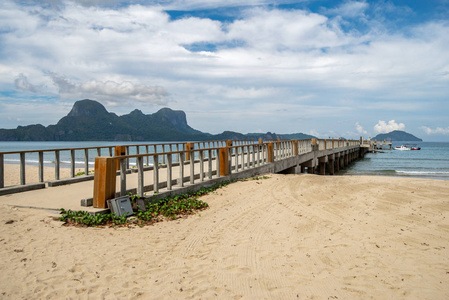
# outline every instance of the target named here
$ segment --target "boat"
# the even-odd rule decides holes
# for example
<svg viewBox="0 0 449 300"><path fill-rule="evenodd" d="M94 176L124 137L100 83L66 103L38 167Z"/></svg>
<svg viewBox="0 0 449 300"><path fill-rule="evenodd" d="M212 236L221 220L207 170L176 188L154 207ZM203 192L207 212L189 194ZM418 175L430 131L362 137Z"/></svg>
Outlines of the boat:
<svg viewBox="0 0 449 300"><path fill-rule="evenodd" d="M422 149L415 144L411 144L413 145L406 145L406 146L411 148L411 150L420 150Z"/></svg>
<svg viewBox="0 0 449 300"><path fill-rule="evenodd" d="M412 148L405 145L400 145L402 146L398 146L394 148L395 150L406 151L412 150Z"/></svg>

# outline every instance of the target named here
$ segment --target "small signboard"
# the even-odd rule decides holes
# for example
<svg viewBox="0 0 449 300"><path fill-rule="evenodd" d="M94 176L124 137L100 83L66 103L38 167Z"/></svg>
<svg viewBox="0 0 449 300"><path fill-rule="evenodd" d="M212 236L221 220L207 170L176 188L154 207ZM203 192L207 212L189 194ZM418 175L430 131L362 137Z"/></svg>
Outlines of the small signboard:
<svg viewBox="0 0 449 300"><path fill-rule="evenodd" d="M129 216L133 215L133 212L131 202L129 196L124 196L122 197L117 198L109 200L108 201L109 207L113 213L114 213L119 216L123 216L124 215Z"/></svg>

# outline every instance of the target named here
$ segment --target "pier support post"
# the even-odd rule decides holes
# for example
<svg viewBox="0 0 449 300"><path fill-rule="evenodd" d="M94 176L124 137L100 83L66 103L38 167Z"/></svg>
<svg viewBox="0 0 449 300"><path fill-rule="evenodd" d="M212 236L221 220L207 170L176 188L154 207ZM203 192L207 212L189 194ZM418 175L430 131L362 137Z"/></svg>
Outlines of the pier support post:
<svg viewBox="0 0 449 300"><path fill-rule="evenodd" d="M335 167L335 162L334 155L332 155L328 157L329 163L329 173L330 175L334 175L335 174L334 165Z"/></svg>
<svg viewBox="0 0 449 300"><path fill-rule="evenodd" d="M115 197L116 179L116 165L113 157L96 157L95 160L94 185L93 198L93 206L96 208L107 208L106 201Z"/></svg>
<svg viewBox="0 0 449 300"><path fill-rule="evenodd" d="M229 175L229 149L228 147L224 147L219 149L219 162L220 176L225 176Z"/></svg>
<svg viewBox="0 0 449 300"><path fill-rule="evenodd" d="M326 173L326 163L327 157L325 156L320 158L319 159L319 171L320 175L325 175Z"/></svg>

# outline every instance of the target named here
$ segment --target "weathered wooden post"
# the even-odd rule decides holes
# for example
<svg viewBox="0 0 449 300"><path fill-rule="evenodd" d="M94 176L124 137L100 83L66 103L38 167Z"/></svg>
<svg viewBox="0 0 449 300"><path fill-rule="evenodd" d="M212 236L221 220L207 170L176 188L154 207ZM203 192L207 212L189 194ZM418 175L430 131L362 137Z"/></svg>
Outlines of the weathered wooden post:
<svg viewBox="0 0 449 300"><path fill-rule="evenodd" d="M122 156L126 155L126 146L115 146L114 152L114 156ZM120 160L118 159L116 160L115 161L115 165L116 171L119 170L120 170Z"/></svg>
<svg viewBox="0 0 449 300"><path fill-rule="evenodd" d="M192 143L186 143L186 161L190 161L191 159L191 157L192 151L194 148L194 144ZM194 158L192 158L193 162L194 160Z"/></svg>
<svg viewBox="0 0 449 300"><path fill-rule="evenodd" d="M268 143L268 163L270 163L274 162L274 154L273 143L269 142L271 143Z"/></svg>
<svg viewBox="0 0 449 300"><path fill-rule="evenodd" d="M116 178L116 165L113 157L96 157L95 160L94 185L93 198L93 206L96 208L107 208L107 200L115 198Z"/></svg>
<svg viewBox="0 0 449 300"><path fill-rule="evenodd" d="M219 159L220 163L219 164L220 176L225 176L229 175L229 148L227 147L223 147L219 149Z"/></svg>
<svg viewBox="0 0 449 300"><path fill-rule="evenodd" d="M294 141L294 155L297 156L298 156L299 152L298 145L298 140L294 140L293 143Z"/></svg>

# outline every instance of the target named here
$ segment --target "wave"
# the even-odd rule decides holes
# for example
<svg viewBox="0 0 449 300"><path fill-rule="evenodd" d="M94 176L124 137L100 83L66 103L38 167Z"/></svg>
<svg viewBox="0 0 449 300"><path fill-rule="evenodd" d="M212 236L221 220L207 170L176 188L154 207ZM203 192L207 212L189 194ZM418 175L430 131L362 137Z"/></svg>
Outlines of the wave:
<svg viewBox="0 0 449 300"><path fill-rule="evenodd" d="M402 174L417 175L449 175L449 171L405 171L399 170L395 172Z"/></svg>

